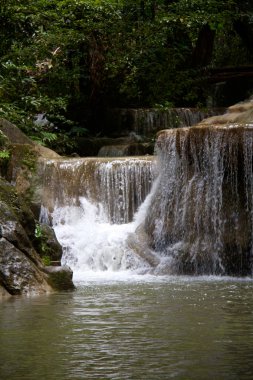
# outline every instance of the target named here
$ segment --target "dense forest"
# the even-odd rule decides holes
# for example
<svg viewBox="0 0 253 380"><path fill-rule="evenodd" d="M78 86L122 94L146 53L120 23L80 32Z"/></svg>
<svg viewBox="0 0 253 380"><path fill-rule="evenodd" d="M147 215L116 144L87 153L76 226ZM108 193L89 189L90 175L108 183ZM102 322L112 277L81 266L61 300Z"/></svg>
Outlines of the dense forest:
<svg viewBox="0 0 253 380"><path fill-rule="evenodd" d="M70 145L76 136L100 134L104 109L116 107L207 107L210 102L214 105L226 105L223 96L237 93L244 97L250 94L253 84L253 1L231 0L221 1L215 0L33 0L1 0L0 9L0 116L14 122L33 138L57 149ZM37 114L46 115L46 123L33 123ZM223 84L223 93L213 102L219 83Z"/></svg>

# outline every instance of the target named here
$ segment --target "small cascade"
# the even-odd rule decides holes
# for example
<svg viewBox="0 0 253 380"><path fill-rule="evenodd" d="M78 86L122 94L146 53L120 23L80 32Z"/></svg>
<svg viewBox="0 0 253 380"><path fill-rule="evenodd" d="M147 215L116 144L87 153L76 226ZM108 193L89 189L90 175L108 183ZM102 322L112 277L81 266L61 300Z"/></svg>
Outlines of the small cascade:
<svg viewBox="0 0 253 380"><path fill-rule="evenodd" d="M70 266L74 271L74 279L83 278L85 271L120 271L130 270L147 271L150 267L147 261L136 255L127 243L128 234L133 234L137 226L144 217L143 206L146 210L145 205L147 201L143 202L149 193L155 176L155 171L152 157L141 157L113 159L94 158L60 159L49 160L44 164L42 194L41 221L52 224L63 249L62 263ZM138 219L133 220L133 216L140 207Z"/></svg>
<svg viewBox="0 0 253 380"><path fill-rule="evenodd" d="M101 163L97 168L95 172L95 176L98 180L100 189L99 200L103 206L111 222L117 224L127 223L133 220L133 216L148 194L149 194L153 180L152 161L149 159L139 160L128 159L119 161L115 160L108 162Z"/></svg>
<svg viewBox="0 0 253 380"><path fill-rule="evenodd" d="M107 124L114 131L124 131L133 132L139 135L147 137L153 136L157 132L160 130L172 128L179 128L195 125L205 118L214 115L221 114L224 110L218 109L203 110L191 108L163 108L159 109L153 108L147 109L112 109L107 111Z"/></svg>
<svg viewBox="0 0 253 380"><path fill-rule="evenodd" d="M201 126L161 132L157 142L157 149L160 162L159 185L155 194L148 214L145 221L145 230L151 242L150 246L163 257L170 258L170 269L173 273L246 275L251 273L252 268L253 238L253 178L252 174L253 140L253 130L251 126L229 125L209 127Z"/></svg>
<svg viewBox="0 0 253 380"><path fill-rule="evenodd" d="M144 201L150 191L155 175L155 171L152 157L121 158L114 159L97 158L59 159L49 160L44 163L43 173L42 199L41 214L40 218L42 222L53 224L57 237L63 248L62 263L70 266L74 272L74 278L83 277L85 271L107 271L128 270L147 271L150 267L147 261L134 253L127 243L128 234L133 234L136 228L144 218L146 206ZM138 217L133 220L134 215L139 208Z"/></svg>
<svg viewBox="0 0 253 380"><path fill-rule="evenodd" d="M45 221L46 217L45 209L50 215L55 208L67 206L80 206L80 198L84 197L90 202L101 206L107 218L108 222L119 224L131 222L134 214L142 203L147 195L150 191L154 176L153 163L152 157L146 157L122 158L115 159L89 158L67 159L57 159L47 161L44 166L42 204L42 208Z"/></svg>

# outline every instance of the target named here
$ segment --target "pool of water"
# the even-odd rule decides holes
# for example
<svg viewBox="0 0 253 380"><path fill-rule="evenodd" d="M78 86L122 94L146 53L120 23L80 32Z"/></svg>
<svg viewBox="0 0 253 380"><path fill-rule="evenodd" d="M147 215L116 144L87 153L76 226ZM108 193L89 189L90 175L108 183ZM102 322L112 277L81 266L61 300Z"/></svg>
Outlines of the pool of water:
<svg viewBox="0 0 253 380"><path fill-rule="evenodd" d="M129 276L121 277L92 276L81 282L77 282L77 291L25 298L14 298L0 303L0 379L5 380L21 379L25 380L124 379L139 380L174 379L191 380L226 379L230 380L253 379L253 281L249 279L238 279L210 277L173 277Z"/></svg>

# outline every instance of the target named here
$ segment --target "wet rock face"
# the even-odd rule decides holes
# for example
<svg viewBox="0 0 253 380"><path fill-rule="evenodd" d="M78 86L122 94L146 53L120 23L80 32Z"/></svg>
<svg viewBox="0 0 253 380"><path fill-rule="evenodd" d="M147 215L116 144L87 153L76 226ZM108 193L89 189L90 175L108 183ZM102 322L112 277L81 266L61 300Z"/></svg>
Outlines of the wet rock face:
<svg viewBox="0 0 253 380"><path fill-rule="evenodd" d="M54 289L60 290L60 285L51 281L50 276L45 270L45 257L51 262L56 261L59 265L62 254L62 249L55 236L54 232L51 227L40 224L34 219L34 215L38 216L38 209L40 205L40 175L37 164L47 158L55 158L60 157L55 152L36 144L27 137L14 125L3 119L0 119L0 149L8 149L10 156L7 163L0 162L0 298L9 295L48 292ZM68 272L68 280L61 289L73 289L72 274ZM33 213L29 207L33 206ZM37 227L40 233L36 232Z"/></svg>
<svg viewBox="0 0 253 380"><path fill-rule="evenodd" d="M62 248L56 237L54 230L49 225L42 223L37 223L36 226L37 230L39 227L40 231L39 237L36 233L36 239L34 243L35 246L37 251L42 259L46 256L49 259L52 264L56 264L60 265L61 258L63 253Z"/></svg>
<svg viewBox="0 0 253 380"><path fill-rule="evenodd" d="M45 268L45 271L48 275L48 281L49 283L54 289L59 290L72 290L75 288L72 281L73 272L72 271L69 266L49 266Z"/></svg>
<svg viewBox="0 0 253 380"><path fill-rule="evenodd" d="M1 226L0 243L0 284L11 294L23 294L33 292L49 291L50 288L46 281L46 276L41 272L42 264L34 248L30 239L35 223L28 208L25 213L25 207L18 199L12 187L4 181L0 179L0 222Z"/></svg>
<svg viewBox="0 0 253 380"><path fill-rule="evenodd" d="M45 268L36 248L37 239L35 235L35 221L32 213L29 208L16 194L12 186L2 179L0 179L0 271L0 296L4 296L9 294L13 295L49 292L53 290L54 284L50 282L49 275L45 272ZM59 260L61 257L61 248L49 226L44 230L45 244L44 249L48 248L49 251L55 250L55 257ZM72 282L70 274L68 284ZM74 288L72 283L70 288Z"/></svg>
<svg viewBox="0 0 253 380"><path fill-rule="evenodd" d="M46 281L46 277L40 269L21 251L15 247L16 246L4 238L0 238L0 276L2 285L11 295L24 294L38 293L50 291L50 287Z"/></svg>
<svg viewBox="0 0 253 380"><path fill-rule="evenodd" d="M150 247L163 256L170 259L170 269L172 273L189 274L223 274L241 276L252 274L253 258L253 154L253 120L250 113L253 108L253 101L232 107L225 116L208 119L195 127L161 131L157 141L157 150L160 162L160 179L145 224L145 230L151 242Z"/></svg>

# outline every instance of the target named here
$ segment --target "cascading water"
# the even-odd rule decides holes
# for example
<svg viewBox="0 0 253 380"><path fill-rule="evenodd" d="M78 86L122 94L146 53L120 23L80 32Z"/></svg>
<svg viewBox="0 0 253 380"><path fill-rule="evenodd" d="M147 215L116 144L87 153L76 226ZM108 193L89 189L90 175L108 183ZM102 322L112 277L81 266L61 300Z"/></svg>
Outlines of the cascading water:
<svg viewBox="0 0 253 380"><path fill-rule="evenodd" d="M153 181L153 161L152 157L146 156L145 157L119 158L115 159L103 158L56 159L47 161L44 166L43 171L43 185L42 200L43 218L46 219L45 211L50 213L56 208L67 206L80 206L80 198L84 197L92 203L99 205L103 208L108 222L119 224L126 223L132 220L134 214L142 203L149 192Z"/></svg>
<svg viewBox="0 0 253 380"><path fill-rule="evenodd" d="M45 222L51 222L58 238L63 247L63 264L69 265L74 271L75 278L82 277L84 272L91 271L103 271L130 270L146 271L149 267L148 262L135 255L127 243L128 234L133 233L145 215L144 211L149 198L143 203L151 188L154 178L154 169L152 157L140 157L136 158L106 159L95 158L48 160L44 168L44 178L41 214L41 220ZM139 214L133 219L134 215L140 206Z"/></svg>
<svg viewBox="0 0 253 380"><path fill-rule="evenodd" d="M186 108L164 108L139 109L111 109L107 111L107 125L114 131L119 131L119 133L125 130L134 132L138 135L146 136L153 136L154 134L162 129L171 128L186 127L194 125L198 123L205 118L210 116L219 114L225 111L221 109L209 110L205 110Z"/></svg>
<svg viewBox="0 0 253 380"><path fill-rule="evenodd" d="M230 126L195 127L161 132L158 138L157 148L160 159L160 180L147 217L145 221L145 230L151 242L151 247L163 257L170 258L170 265L169 269L172 273L250 275L252 270L253 234L253 225L252 221L253 207L253 178L252 174L253 140L253 131L251 126L230 125Z"/></svg>
<svg viewBox="0 0 253 380"><path fill-rule="evenodd" d="M63 263L71 266L76 276L85 271L131 270L140 273L167 274L252 275L253 244L253 129L251 124L222 124L210 126L204 123L195 127L161 131L157 141L158 169L159 174L151 188L154 177L153 163L151 157L113 159L91 158L48 161L44 169L44 188L42 200L41 219L53 224L57 236L64 249Z"/></svg>

